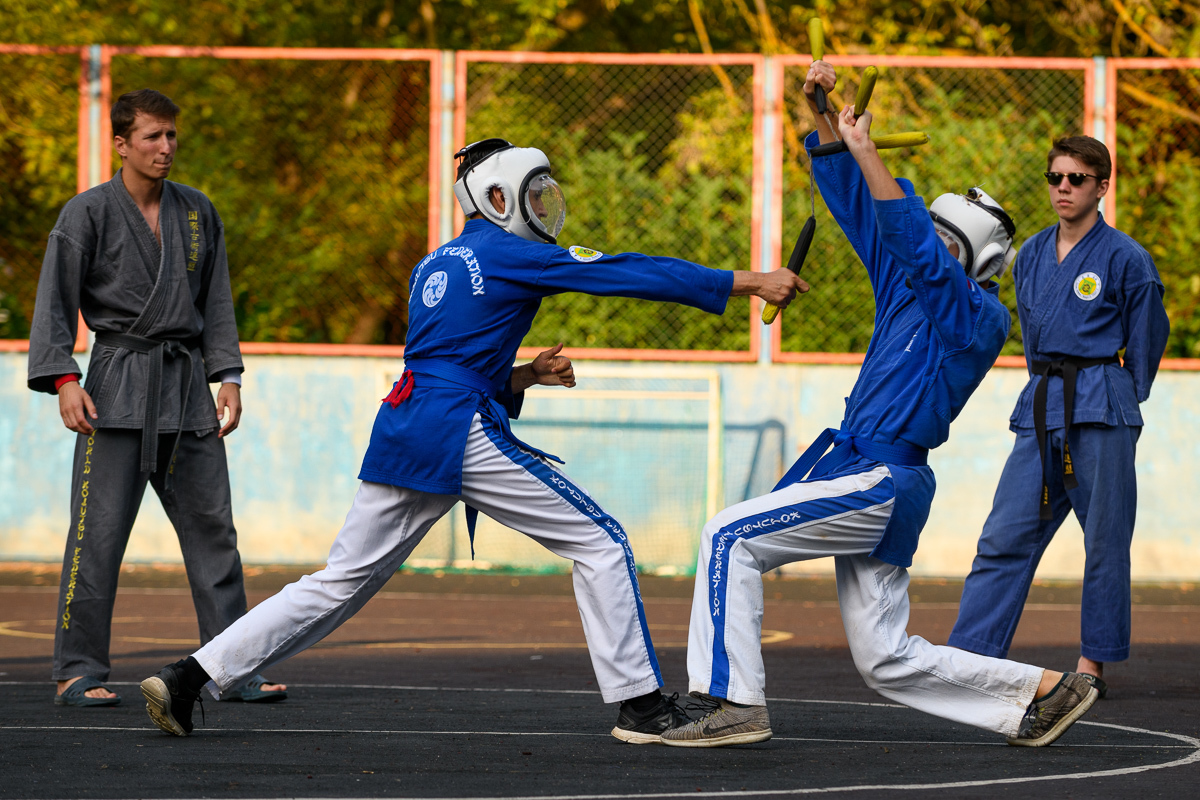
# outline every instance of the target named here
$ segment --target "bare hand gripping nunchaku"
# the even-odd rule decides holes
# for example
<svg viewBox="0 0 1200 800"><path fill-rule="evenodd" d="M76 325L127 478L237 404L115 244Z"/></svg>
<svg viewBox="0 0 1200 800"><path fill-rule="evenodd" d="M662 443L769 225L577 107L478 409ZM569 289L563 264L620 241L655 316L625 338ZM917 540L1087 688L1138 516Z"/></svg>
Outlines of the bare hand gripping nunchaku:
<svg viewBox="0 0 1200 800"><path fill-rule="evenodd" d="M810 214L799 235L786 267L798 275L805 261L814 237L816 228L815 209L815 181L812 171L812 161L810 157ZM894 134L887 134L871 138L877 149L886 149L917 146L927 143L930 139L925 132L905 132ZM878 78L878 69L869 65L864 71L856 95L854 111L856 118L866 111ZM808 29L813 61L824 60L824 38L821 20L815 17L810 20ZM827 155L847 150L845 143L840 140L813 148L812 157ZM828 108L827 94L823 86L816 84L813 98L819 115L826 116ZM782 309L768 302L762 312L762 321L766 324L772 324ZM830 126L836 137L838 128L835 121L829 120Z"/></svg>

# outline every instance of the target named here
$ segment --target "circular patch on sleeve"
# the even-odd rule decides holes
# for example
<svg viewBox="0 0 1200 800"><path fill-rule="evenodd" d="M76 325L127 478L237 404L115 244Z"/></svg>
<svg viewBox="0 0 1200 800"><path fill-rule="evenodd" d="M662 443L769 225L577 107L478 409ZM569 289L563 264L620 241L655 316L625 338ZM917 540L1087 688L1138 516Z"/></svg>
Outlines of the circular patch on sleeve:
<svg viewBox="0 0 1200 800"><path fill-rule="evenodd" d="M568 251L572 258L580 262L587 263L597 260L604 255L603 253L589 248L577 246L570 246Z"/></svg>
<svg viewBox="0 0 1200 800"><path fill-rule="evenodd" d="M1099 296L1102 284L1099 276L1093 272L1087 272L1078 276L1074 283L1074 293L1082 300L1089 302L1095 299Z"/></svg>
<svg viewBox="0 0 1200 800"><path fill-rule="evenodd" d="M425 305L431 308L437 305L445 295L448 282L447 272L439 271L429 275L424 284L422 291L422 299Z"/></svg>

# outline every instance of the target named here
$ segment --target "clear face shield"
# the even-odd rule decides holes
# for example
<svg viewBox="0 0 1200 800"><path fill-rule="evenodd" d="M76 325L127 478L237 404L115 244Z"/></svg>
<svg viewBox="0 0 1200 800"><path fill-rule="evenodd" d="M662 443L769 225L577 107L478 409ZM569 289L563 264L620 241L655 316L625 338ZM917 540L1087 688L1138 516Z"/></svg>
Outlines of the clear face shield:
<svg viewBox="0 0 1200 800"><path fill-rule="evenodd" d="M542 229L552 240L556 239L565 224L566 212L566 203L561 187L546 171L527 178L520 194L521 214L531 225Z"/></svg>
<svg viewBox="0 0 1200 800"><path fill-rule="evenodd" d="M959 260L961 265L963 258L963 247L958 237L953 234L941 225L935 223L934 228L938 236L950 252L953 257Z"/></svg>

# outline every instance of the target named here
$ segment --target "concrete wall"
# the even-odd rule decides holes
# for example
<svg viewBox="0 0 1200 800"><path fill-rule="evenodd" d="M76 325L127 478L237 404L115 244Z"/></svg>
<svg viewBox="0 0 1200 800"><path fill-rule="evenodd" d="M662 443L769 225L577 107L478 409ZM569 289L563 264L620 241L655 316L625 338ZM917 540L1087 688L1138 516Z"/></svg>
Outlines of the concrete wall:
<svg viewBox="0 0 1200 800"><path fill-rule="evenodd" d="M395 359L262 356L247 358L243 426L227 440L241 550L246 563L322 563L355 493L357 472L378 403L403 365ZM630 529L639 561L662 572L690 569L704 509L706 412L704 401L573 399L566 390L533 389L517 434L566 458L566 469ZM624 371L653 372L650 387L698 389L697 370L719 376L724 455L721 506L764 491L823 428L837 425L858 368L845 366L628 364L576 362L581 387L633 385L610 376ZM59 561L68 524L69 473L74 435L62 428L54 398L25 389L25 354L0 352L0 559ZM1200 580L1200 553L1191 498L1200 464L1200 373L1161 373L1143 410L1148 423L1139 445L1140 507L1132 556L1134 580ZM996 368L992 371L953 427L950 441L931 455L939 491L912 570L917 574L960 577L968 572L978 536L1012 440L1006 421L1026 376L1022 370ZM412 557L415 565L515 565L539 569L563 569L566 564L522 536L481 519L472 563L460 507L428 536ZM127 550L127 561L175 562L180 558L175 536L150 490ZM1038 572L1044 578L1080 578L1083 561L1081 533L1072 516L1051 545ZM831 572L831 561L796 565L796 573ZM562 397L537 396L538 392L564 392ZM609 377L589 380L589 370Z"/></svg>

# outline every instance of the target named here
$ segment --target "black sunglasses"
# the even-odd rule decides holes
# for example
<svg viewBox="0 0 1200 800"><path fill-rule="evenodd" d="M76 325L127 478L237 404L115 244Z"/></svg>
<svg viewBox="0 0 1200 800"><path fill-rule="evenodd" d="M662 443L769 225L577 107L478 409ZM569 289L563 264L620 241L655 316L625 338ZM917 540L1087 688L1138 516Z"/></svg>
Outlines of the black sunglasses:
<svg viewBox="0 0 1200 800"><path fill-rule="evenodd" d="M1065 176L1068 179L1071 185L1077 187L1082 185L1087 178L1095 178L1100 181L1099 176L1082 173L1073 173L1045 172L1044 174L1049 185L1054 186L1059 186Z"/></svg>

